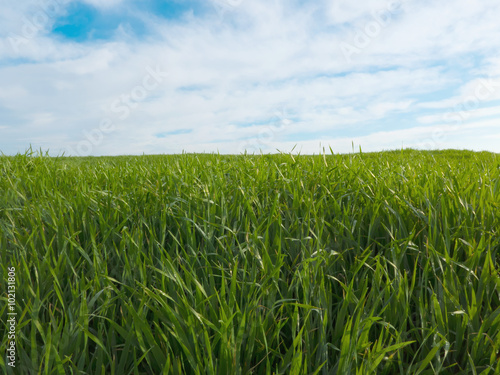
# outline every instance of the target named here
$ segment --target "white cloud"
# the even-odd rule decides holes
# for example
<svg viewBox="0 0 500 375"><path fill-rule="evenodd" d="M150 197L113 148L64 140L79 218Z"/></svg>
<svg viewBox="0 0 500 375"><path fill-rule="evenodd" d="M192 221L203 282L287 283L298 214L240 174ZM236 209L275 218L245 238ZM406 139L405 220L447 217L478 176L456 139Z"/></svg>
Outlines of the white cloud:
<svg viewBox="0 0 500 375"><path fill-rule="evenodd" d="M70 60L66 60L55 62L54 64L62 73L66 73L78 75L86 75L101 71L109 71L109 70L117 52L113 51L113 46L108 45L100 48L97 48L90 51L86 55Z"/></svg>
<svg viewBox="0 0 500 375"><path fill-rule="evenodd" d="M155 33L140 40L132 38L128 33L116 34L113 40L84 43L66 42L52 38L44 28L16 52L9 46L8 33L13 30L19 34L19 23L9 22L0 26L0 81L0 115L9 110L9 124L1 123L3 133L9 125L9 142L0 141L0 148L21 147L30 139L55 150L70 146L74 148L86 138L84 131L95 131L103 119L110 119L116 128L91 149L96 154L188 151L214 151L237 152L242 139L259 138L276 110L285 107L292 117L285 130L272 135L273 139L263 145L272 150L276 145L288 150L287 137L303 133L316 139L300 142L304 149L316 152L319 141L330 142L340 149L344 142L350 151L352 138L371 148L397 148L405 140L413 140L429 132L429 127L413 127L419 123L432 124L442 122L443 114L435 111L446 112L475 92L479 77L494 77L500 73L496 50L500 34L500 26L493 14L499 14L500 5L491 0L473 4L469 1L459 0L451 7L443 2L402 2L403 6L368 44L348 62L338 46L343 40L352 44L354 35L373 19L373 12L388 6L386 1L370 0L357 7L346 1L309 3L298 9L283 1L244 0L220 17L216 12L197 18L192 14L174 22L136 11ZM153 90L148 91L145 100L130 110L130 116L121 120L113 103L122 104L134 89L141 86L148 67L159 67L170 75ZM0 17L2 21L29 13L26 4L15 7ZM498 115L497 107L476 110L473 118ZM120 1L87 0L98 8L118 6ZM154 135L179 129L193 129L191 133L158 138ZM414 123L398 131L400 114ZM477 136L467 139L485 143L480 134L486 127L477 127ZM454 136L443 145L461 144L465 142ZM385 120L388 131L372 133ZM484 102L500 99L495 93ZM348 133L339 139L331 135ZM17 64L16 59L29 60Z"/></svg>
<svg viewBox="0 0 500 375"><path fill-rule="evenodd" d="M461 120L464 122L472 119L476 119L486 117L491 117L495 116L500 118L500 106L495 106L491 107L480 108L475 110L459 110L452 112L448 112L442 113L435 115L422 116L417 119L419 123L425 124L429 124L441 122L447 119L451 119L454 123L457 120ZM498 125L500 128L500 119Z"/></svg>
<svg viewBox="0 0 500 375"><path fill-rule="evenodd" d="M83 2L99 8L110 8L119 5L124 1L122 0L82 0Z"/></svg>
<svg viewBox="0 0 500 375"><path fill-rule="evenodd" d="M379 15L389 19L394 13L394 4L402 5L405 0L397 2L384 0L366 0L362 3L358 3L346 0L339 0L337 1L327 1L326 4L327 10L326 14L331 22L341 24L354 22L361 19L375 15Z"/></svg>

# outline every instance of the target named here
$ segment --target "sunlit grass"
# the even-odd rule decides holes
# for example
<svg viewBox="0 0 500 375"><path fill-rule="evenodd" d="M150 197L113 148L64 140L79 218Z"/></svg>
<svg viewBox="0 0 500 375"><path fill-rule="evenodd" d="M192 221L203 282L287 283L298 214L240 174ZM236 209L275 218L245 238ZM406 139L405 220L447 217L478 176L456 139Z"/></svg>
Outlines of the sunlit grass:
<svg viewBox="0 0 500 375"><path fill-rule="evenodd" d="M303 156L281 155L248 156L190 155L99 158L53 158L32 154L0 157L0 268L5 276L9 266L17 267L18 338L16 374L458 374L500 374L500 155L460 151L422 152L409 150L368 154ZM6 294L2 287L2 330L6 330ZM2 334L0 365L6 370L5 355L6 335Z"/></svg>

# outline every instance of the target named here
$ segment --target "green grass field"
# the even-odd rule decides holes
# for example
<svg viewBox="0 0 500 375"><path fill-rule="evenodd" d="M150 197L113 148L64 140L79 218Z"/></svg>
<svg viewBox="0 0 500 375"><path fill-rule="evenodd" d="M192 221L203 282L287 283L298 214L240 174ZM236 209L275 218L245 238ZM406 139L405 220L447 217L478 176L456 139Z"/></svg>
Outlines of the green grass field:
<svg viewBox="0 0 500 375"><path fill-rule="evenodd" d="M23 374L500 374L500 154L459 151L424 152L408 150L366 154L303 156L285 154L252 156L190 155L84 158L49 157L31 154L0 157L0 260L1 278L0 373ZM16 267L16 369L7 366L7 277L10 267Z"/></svg>

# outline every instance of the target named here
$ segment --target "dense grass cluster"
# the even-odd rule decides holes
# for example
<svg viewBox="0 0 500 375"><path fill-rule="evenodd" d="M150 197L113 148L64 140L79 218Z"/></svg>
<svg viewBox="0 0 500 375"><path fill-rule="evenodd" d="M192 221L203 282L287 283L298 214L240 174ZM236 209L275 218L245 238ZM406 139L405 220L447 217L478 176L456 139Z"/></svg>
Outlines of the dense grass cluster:
<svg viewBox="0 0 500 375"><path fill-rule="evenodd" d="M489 374L500 374L500 155L457 151L423 152L409 150L368 154L303 156L281 155L240 156L190 155L101 158L54 158L38 155L0 156L0 265L2 281L0 366L5 373L6 317L5 279L8 267L16 266L18 321L16 374Z"/></svg>

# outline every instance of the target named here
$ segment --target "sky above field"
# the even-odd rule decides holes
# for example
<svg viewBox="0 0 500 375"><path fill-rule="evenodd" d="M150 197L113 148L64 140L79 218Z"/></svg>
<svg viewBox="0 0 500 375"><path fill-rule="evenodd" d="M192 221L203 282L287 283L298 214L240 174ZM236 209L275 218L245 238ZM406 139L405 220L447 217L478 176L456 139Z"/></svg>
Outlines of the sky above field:
<svg viewBox="0 0 500 375"><path fill-rule="evenodd" d="M407 148L432 149L455 148L500 152L500 2L496 0L399 0L315 0L169 0L0 0L0 151L6 154L22 153L29 147L50 151L50 155L103 155L176 153L183 152L258 153L299 151L303 153L348 152L361 146L364 151Z"/></svg>

